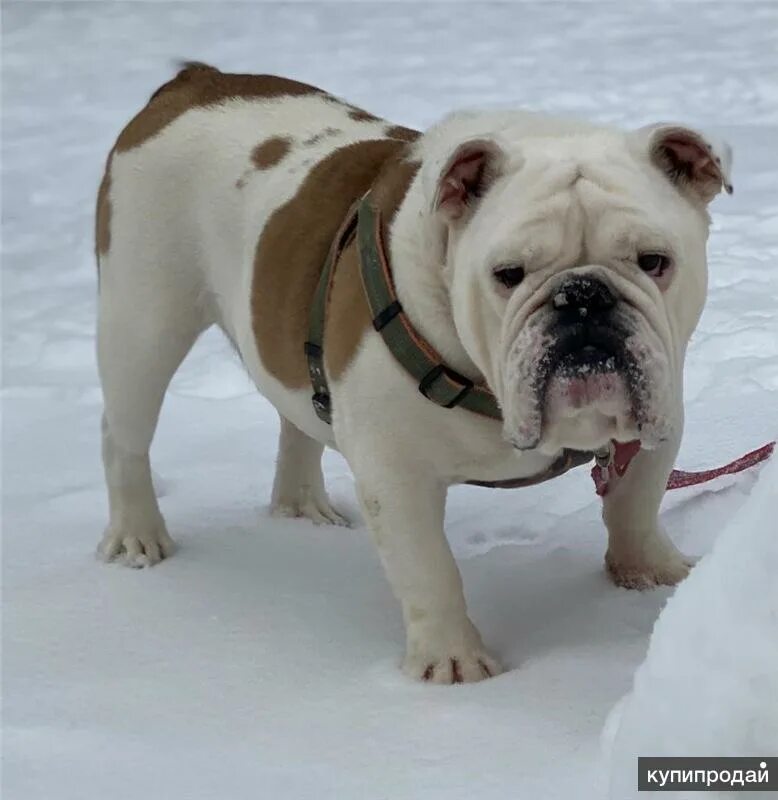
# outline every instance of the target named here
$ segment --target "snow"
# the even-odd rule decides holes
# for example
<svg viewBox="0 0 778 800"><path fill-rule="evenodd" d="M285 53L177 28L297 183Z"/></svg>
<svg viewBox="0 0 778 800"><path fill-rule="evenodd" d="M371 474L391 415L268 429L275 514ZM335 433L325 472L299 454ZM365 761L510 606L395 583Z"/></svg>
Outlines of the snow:
<svg viewBox="0 0 778 800"><path fill-rule="evenodd" d="M657 616L673 590L634 594L609 585L601 569L604 541L597 500L585 469L538 487L507 493L462 486L451 492L446 528L460 562L474 620L510 672L479 685L436 688L411 683L397 670L403 642L400 618L363 525L345 531L267 517L277 431L276 413L253 389L225 342L214 332L203 337L173 382L152 453L163 512L181 551L160 567L140 572L98 564L92 555L107 518L98 440L100 399L92 351L96 284L92 250L92 210L103 160L120 126L171 73L172 58L198 58L232 70L276 72L319 84L399 123L424 126L454 107L513 104L629 125L676 118L704 125L733 144L735 195L714 202L709 303L690 347L686 380L687 430L678 466L691 470L721 464L776 436L778 399L778 202L776 53L773 40L778 11L773 3L603 3L279 5L228 3L5 3L3 7L3 724L5 759L3 797L12 800L269 798L308 799L602 798L608 782L599 737L610 710L631 687ZM645 740L635 738L631 713L665 690L678 702L682 684L667 674L666 654L690 623L705 637L713 618L695 614L718 589L721 614L745 649L767 610L768 594L742 592L771 545L764 529L777 511L774 468L685 489L667 497L662 519L682 549L699 556L710 552L721 531L721 548L669 606L614 745L615 774L629 774L631 747L709 747L691 722L663 741L664 705L658 702ZM710 682L756 675L770 650L704 651L720 665ZM336 502L358 520L351 476L340 456L327 454L325 474ZM721 709L739 720L720 747L743 749L751 707L745 687ZM776 721L765 704L758 717L766 744ZM735 563L723 580L721 558ZM704 698L707 671L693 700ZM737 629L741 612L752 622Z"/></svg>
<svg viewBox="0 0 778 800"><path fill-rule="evenodd" d="M606 745L612 748L613 772L610 791L611 800L641 800L635 786L635 758L639 755L666 756L766 756L778 753L778 541L773 518L778 507L778 460L766 465L746 505L741 508L718 537L712 552L704 558L679 588L655 625L646 660L636 673L634 689L616 709L606 728ZM695 800L691 792L674 792L661 795L678 800Z"/></svg>

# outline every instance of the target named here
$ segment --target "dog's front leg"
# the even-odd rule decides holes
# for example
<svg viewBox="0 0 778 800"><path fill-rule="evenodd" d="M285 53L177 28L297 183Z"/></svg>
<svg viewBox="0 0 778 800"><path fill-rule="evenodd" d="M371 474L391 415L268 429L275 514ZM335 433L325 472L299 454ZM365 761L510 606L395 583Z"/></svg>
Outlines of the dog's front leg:
<svg viewBox="0 0 778 800"><path fill-rule="evenodd" d="M498 674L501 670L499 665L485 650L478 632L467 614L461 577L444 533L443 525L446 487L425 474L425 470L409 468L407 464L379 465L374 462L357 471L359 498L393 591L402 604L407 640L407 647L403 670L412 677L437 683L473 682Z"/></svg>
<svg viewBox="0 0 778 800"><path fill-rule="evenodd" d="M666 488L667 479L675 461L680 441L680 435L676 440L664 442L655 450L640 450L630 464L625 474L610 481L608 492L603 499L603 517L608 530L608 548L605 561L608 573L616 584L625 588L644 589L660 585L674 585L686 577L692 564L675 546L661 527L658 517L660 504Z"/></svg>

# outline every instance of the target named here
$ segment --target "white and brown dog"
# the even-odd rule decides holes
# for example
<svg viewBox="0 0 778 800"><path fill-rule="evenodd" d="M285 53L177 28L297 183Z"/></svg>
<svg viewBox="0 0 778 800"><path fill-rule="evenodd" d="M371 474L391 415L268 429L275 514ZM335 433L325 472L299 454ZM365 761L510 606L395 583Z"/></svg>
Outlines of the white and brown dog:
<svg viewBox="0 0 778 800"><path fill-rule="evenodd" d="M662 531L656 515L683 431L682 374L686 346L704 305L709 203L729 182L730 148L693 129L671 124L625 131L523 112L455 113L423 134L384 121L311 86L278 77L227 74L193 62L160 89L122 132L111 152L99 193L96 232L100 274L98 356L104 396L103 449L111 520L98 552L134 567L153 564L174 551L152 488L149 449L168 382L200 333L215 323L228 335L258 388L279 410L282 430L271 509L279 514L342 524L325 491L320 463L324 445L338 448L353 469L359 499L408 629L404 669L414 677L441 683L478 680L501 671L468 617L460 576L442 528L447 486L468 481L493 482L543 476L570 451L600 451L611 443L639 440L642 446L626 474L614 479L604 500L608 571L619 585L639 588L678 582L690 565ZM343 234L351 207L363 197L379 220L374 243L355 236ZM374 261L393 303L378 316L370 302L365 261ZM322 296L318 377L310 345L311 318ZM476 407L478 395L494 402L495 414ZM316 291L326 262L330 273L324 293ZM415 370L435 366L420 382Z"/></svg>

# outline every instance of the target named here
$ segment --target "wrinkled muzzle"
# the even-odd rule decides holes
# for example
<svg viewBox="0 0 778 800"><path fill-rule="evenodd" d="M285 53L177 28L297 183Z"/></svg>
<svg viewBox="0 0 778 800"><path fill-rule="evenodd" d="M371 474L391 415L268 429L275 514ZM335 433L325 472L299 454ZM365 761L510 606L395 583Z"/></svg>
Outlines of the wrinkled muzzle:
<svg viewBox="0 0 778 800"><path fill-rule="evenodd" d="M623 442L639 438L645 447L655 447L670 434L673 407L670 363L661 340L644 312L622 298L605 270L569 270L506 316L503 326L501 390L505 438L520 450L539 448L552 454L562 447L585 450L597 449L612 439Z"/></svg>

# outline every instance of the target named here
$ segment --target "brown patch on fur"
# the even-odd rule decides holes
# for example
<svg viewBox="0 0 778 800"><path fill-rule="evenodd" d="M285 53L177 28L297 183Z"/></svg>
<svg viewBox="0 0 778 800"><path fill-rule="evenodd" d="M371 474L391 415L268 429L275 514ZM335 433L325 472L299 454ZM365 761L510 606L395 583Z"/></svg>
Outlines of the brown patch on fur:
<svg viewBox="0 0 778 800"><path fill-rule="evenodd" d="M419 138L421 132L399 125L389 127L384 134L390 138L403 140L404 141L412 142Z"/></svg>
<svg viewBox="0 0 778 800"><path fill-rule="evenodd" d="M153 93L148 103L128 124L120 134L115 147L117 152L122 152L135 148L156 135L189 109L215 105L233 98L271 98L283 96L318 94L325 98L330 96L313 86L285 78L267 75L229 74L204 64L193 62L187 65L176 76Z"/></svg>
<svg viewBox="0 0 778 800"><path fill-rule="evenodd" d="M327 137L335 136L343 132L339 129L331 127L327 127L322 131L304 140L302 145L310 146L315 144Z"/></svg>
<svg viewBox="0 0 778 800"><path fill-rule="evenodd" d="M292 143L292 139L288 137L282 137L276 136L268 139L258 144L253 150L251 155L251 159L256 169L261 170L269 169L276 165L284 158L291 148Z"/></svg>
<svg viewBox="0 0 778 800"><path fill-rule="evenodd" d="M111 153L108 157L102 179L98 190L95 217L95 252L97 259L109 251L111 240L111 219L112 209L110 199L111 177Z"/></svg>
<svg viewBox="0 0 778 800"><path fill-rule="evenodd" d="M347 114L352 120L360 122L379 121L380 118L362 109L355 107L351 107Z"/></svg>
<svg viewBox="0 0 778 800"><path fill-rule="evenodd" d="M252 326L260 357L267 370L288 388L304 388L310 385L303 345L307 337L311 304L324 262L334 237L352 203L372 185L387 160L403 151L408 146L395 140L371 140L358 142L335 150L314 166L293 198L274 212L263 229L256 248L251 296ZM363 298L348 309L347 318L359 318L361 327L370 323L366 302ZM333 287L333 304L342 303L346 285L342 276ZM336 328L345 323L337 312L330 315L335 327L328 326L326 336L334 339ZM349 280L348 292L355 295L356 285L351 288ZM329 350L332 342L328 339L325 350Z"/></svg>
<svg viewBox="0 0 778 800"><path fill-rule="evenodd" d="M352 243L344 252L336 271L331 290L324 341L325 361L331 379L336 380L343 374L353 359L366 331L372 330L372 322L361 279L361 268L356 243ZM404 146L387 160L373 185L371 199L374 207L380 210L387 235L396 214L420 166L418 162L404 161L408 146Z"/></svg>

